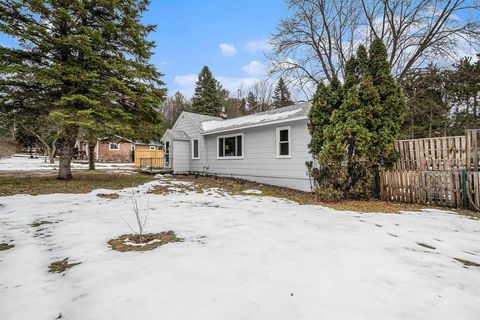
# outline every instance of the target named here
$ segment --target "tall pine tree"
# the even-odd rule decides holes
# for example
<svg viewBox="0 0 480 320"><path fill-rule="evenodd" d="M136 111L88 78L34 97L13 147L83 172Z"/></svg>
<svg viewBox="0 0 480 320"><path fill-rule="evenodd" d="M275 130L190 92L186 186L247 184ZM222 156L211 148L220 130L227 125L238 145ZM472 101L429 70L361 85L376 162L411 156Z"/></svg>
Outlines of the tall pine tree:
<svg viewBox="0 0 480 320"><path fill-rule="evenodd" d="M192 98L191 111L197 113L215 116L219 116L222 110L222 89L219 83L213 76L208 66L204 66L198 76L194 95Z"/></svg>
<svg viewBox="0 0 480 320"><path fill-rule="evenodd" d="M19 41L20 47L0 47L0 86L3 93L0 97L0 109L16 117L33 112L38 112L54 119L58 127L60 159L58 178L67 179L72 177L70 167L74 145L80 131L111 135L118 134L134 138L147 139L160 136L162 129L161 115L155 110L165 97L166 92L160 79L162 75L148 62L155 44L146 39L149 33L155 30L155 26L142 24L140 20L149 5L149 0L114 1L90 0L62 0L28 1L7 0L0 2L0 30Z"/></svg>
<svg viewBox="0 0 480 320"><path fill-rule="evenodd" d="M320 164L319 168L312 171L317 183L317 191L321 193L327 191L343 197L374 197L374 183L375 171L379 168L391 165L396 157L394 145L399 133L405 110L405 99L398 85L391 74L385 47L382 41L378 39L371 44L368 54L363 46L359 47L356 57L351 58L346 65L345 83L342 87L335 78L327 85L319 83L309 116L312 138L309 148Z"/></svg>
<svg viewBox="0 0 480 320"><path fill-rule="evenodd" d="M280 78L277 84L275 90L274 88L273 104L272 104L274 108L279 108L291 105L294 103L291 99L291 95L283 79L284 78Z"/></svg>

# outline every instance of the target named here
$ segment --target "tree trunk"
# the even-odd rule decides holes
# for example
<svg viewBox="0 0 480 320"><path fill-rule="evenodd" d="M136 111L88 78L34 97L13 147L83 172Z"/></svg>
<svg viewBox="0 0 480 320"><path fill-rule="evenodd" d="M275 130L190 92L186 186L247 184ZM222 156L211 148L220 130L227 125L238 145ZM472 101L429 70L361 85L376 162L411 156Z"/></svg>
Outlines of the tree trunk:
<svg viewBox="0 0 480 320"><path fill-rule="evenodd" d="M52 143L51 149L49 151L49 160L51 164L54 164L56 149L57 139L54 139L54 141Z"/></svg>
<svg viewBox="0 0 480 320"><path fill-rule="evenodd" d="M71 171L71 162L73 155L73 149L76 142L77 130L75 127L71 127L66 130L66 138L62 139L59 150L60 151L59 168L57 179L69 179L73 178Z"/></svg>
<svg viewBox="0 0 480 320"><path fill-rule="evenodd" d="M95 144L91 143L88 143L88 154L89 166L89 170L95 170Z"/></svg>

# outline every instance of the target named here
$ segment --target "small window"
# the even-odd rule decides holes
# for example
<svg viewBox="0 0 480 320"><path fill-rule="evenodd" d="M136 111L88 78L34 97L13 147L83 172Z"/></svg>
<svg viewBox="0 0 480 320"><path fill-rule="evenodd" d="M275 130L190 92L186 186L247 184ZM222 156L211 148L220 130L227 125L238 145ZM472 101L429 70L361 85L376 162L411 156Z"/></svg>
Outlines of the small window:
<svg viewBox="0 0 480 320"><path fill-rule="evenodd" d="M290 147L291 149L290 142L290 127L280 127L282 128L277 128L276 133L277 139L276 137L277 145L277 157L280 158L289 158L290 156Z"/></svg>
<svg viewBox="0 0 480 320"><path fill-rule="evenodd" d="M243 158L243 134L238 134L240 135L235 135L219 137L217 138L218 154L218 158Z"/></svg>
<svg viewBox="0 0 480 320"><path fill-rule="evenodd" d="M192 159L199 159L199 140L197 139L193 139L192 142Z"/></svg>
<svg viewBox="0 0 480 320"><path fill-rule="evenodd" d="M157 150L156 146L149 146L149 150Z"/></svg>
<svg viewBox="0 0 480 320"><path fill-rule="evenodd" d="M119 150L119 146L118 143L109 143L109 150Z"/></svg>

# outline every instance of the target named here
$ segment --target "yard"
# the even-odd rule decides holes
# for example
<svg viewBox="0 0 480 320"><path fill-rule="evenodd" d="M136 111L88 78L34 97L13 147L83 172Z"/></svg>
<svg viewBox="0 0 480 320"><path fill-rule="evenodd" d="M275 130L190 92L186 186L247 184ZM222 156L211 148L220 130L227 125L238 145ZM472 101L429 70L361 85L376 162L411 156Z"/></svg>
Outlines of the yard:
<svg viewBox="0 0 480 320"><path fill-rule="evenodd" d="M0 270L0 319L310 319L331 318L368 319L478 319L480 312L480 221L474 218L436 210L395 214L342 211L316 205L302 205L284 198L271 197L266 190L251 189L250 185L238 185L225 191L206 181L194 184L184 178L162 177L134 188L135 196L141 209L150 208L145 232L174 231L181 241L163 245L151 251L139 252L114 252L106 242L123 234L131 232L126 222L133 224L132 187L116 191L108 189L85 190L76 194L15 195L0 197ZM57 273L48 271L52 262L60 262L66 258L72 265L70 269Z"/></svg>

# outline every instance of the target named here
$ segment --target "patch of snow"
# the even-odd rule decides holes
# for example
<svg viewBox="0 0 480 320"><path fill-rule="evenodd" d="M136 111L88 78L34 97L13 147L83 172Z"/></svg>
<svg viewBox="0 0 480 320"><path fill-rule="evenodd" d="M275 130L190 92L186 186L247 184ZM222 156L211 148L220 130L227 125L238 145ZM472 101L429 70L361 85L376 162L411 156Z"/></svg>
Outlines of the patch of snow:
<svg viewBox="0 0 480 320"><path fill-rule="evenodd" d="M262 194L262 191L254 189L247 189L249 190L244 190L243 193L248 194Z"/></svg>
<svg viewBox="0 0 480 320"><path fill-rule="evenodd" d="M409 212L401 214L362 214L334 210L320 206L302 205L269 197L228 196L216 192L160 195L148 194L147 190L162 182L155 181L136 188L139 207L149 203L150 213L145 232L173 231L186 240L150 251L122 253L114 251L107 245L108 240L131 231L121 217L132 216L131 188L118 191L120 198L106 202L97 200L96 191L85 194L17 195L0 198L0 242L14 241L15 248L0 252L0 319L54 319L61 313L64 319L157 319L159 314L166 319L477 319L479 314L480 267L466 267L454 258L480 263L480 221L442 211ZM48 273L48 264L66 258L79 263L62 275ZM31 223L38 220L59 221L54 224L46 224L40 229L31 227ZM429 249L418 244L426 244L436 249Z"/></svg>
<svg viewBox="0 0 480 320"><path fill-rule="evenodd" d="M291 116L303 110L301 109L287 111L269 114L270 113L262 114L254 114L226 120L216 120L206 121L202 123L202 129L207 132L214 131L221 129L233 127L250 125L255 124L262 122L269 122L283 119Z"/></svg>
<svg viewBox="0 0 480 320"><path fill-rule="evenodd" d="M45 163L44 161L44 157L40 156L36 159L34 158L30 159L28 155L18 154L11 157L5 158L0 159L0 171L25 171L48 170L58 170L58 159L55 159L55 164ZM134 163L114 163L96 162L96 170L134 170ZM74 160L71 165L72 169L88 169L88 162L84 161L80 162Z"/></svg>

